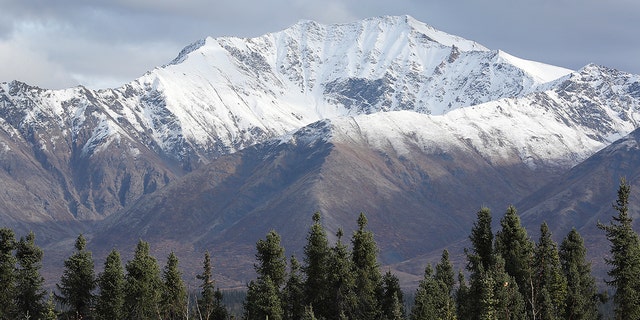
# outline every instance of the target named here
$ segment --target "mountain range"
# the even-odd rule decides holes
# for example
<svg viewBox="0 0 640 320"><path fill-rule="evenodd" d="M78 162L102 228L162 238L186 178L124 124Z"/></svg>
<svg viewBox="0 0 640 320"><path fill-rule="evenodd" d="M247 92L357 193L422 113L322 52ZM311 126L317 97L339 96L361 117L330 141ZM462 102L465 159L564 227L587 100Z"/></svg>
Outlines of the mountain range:
<svg viewBox="0 0 640 320"><path fill-rule="evenodd" d="M0 222L21 234L34 230L51 263L47 273L55 278L78 233L84 233L98 258L114 247L126 254L140 238L149 241L160 259L171 250L177 251L188 275L198 271L203 251L211 250L222 284L235 287L251 280L255 242L273 228L281 234L288 253L300 256L313 212L319 211L331 238L340 227L349 235L360 212L365 212L380 248L380 263L400 273L407 284L419 277L426 262L445 247L459 254L480 206L493 208L495 223L509 204L516 204L533 239L540 223L546 220L558 240L574 226L581 231L597 258L607 249L602 233L595 229L596 220L608 222L619 176L626 176L635 188L638 184L638 129L640 122L640 76L591 64L576 71L522 59L435 29L408 16L383 16L345 24L326 25L304 20L287 29L255 38L207 38L187 46L174 60L119 88L95 90L79 87L62 90L46 90L15 81L0 84ZM638 208L637 195L632 208Z"/></svg>

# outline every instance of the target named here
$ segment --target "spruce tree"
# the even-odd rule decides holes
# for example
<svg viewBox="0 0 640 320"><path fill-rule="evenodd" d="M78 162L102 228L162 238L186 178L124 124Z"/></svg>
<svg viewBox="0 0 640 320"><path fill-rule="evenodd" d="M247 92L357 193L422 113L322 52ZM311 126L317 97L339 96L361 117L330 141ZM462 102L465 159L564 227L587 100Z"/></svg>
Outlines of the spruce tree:
<svg viewBox="0 0 640 320"><path fill-rule="evenodd" d="M283 291L284 319L301 319L305 311L304 286L304 282L301 275L300 265L295 256L291 256L290 261L290 269L289 276Z"/></svg>
<svg viewBox="0 0 640 320"><path fill-rule="evenodd" d="M488 271L493 282L494 289L493 296L495 302L494 309L496 319L513 320L520 319L522 320L527 319L527 315L525 305L525 300L520 292L515 278L510 275L506 272L504 259L498 254L495 254L494 261L491 270Z"/></svg>
<svg viewBox="0 0 640 320"><path fill-rule="evenodd" d="M15 311L15 270L16 260L13 254L16 247L15 235L12 229L6 228L0 228L0 285L0 311L0 319L11 319Z"/></svg>
<svg viewBox="0 0 640 320"><path fill-rule="evenodd" d="M25 237L21 237L17 244L16 253L17 264L16 273L16 296L15 300L17 309L15 318L20 318L29 317L32 319L37 319L42 318L45 312L45 303L44 298L46 294L42 287L45 279L40 275L40 270L42 266L43 251L35 243L35 236L32 231Z"/></svg>
<svg viewBox="0 0 640 320"><path fill-rule="evenodd" d="M226 319L228 314L226 308L222 303L222 294L219 290L215 288L215 283L212 277L212 267L210 253L207 251L204 258L203 265L203 273L196 276L197 279L202 281L200 298L197 301L198 312L200 319L207 320L219 320Z"/></svg>
<svg viewBox="0 0 640 320"><path fill-rule="evenodd" d="M245 302L243 319L248 320L261 320L265 319L278 320L284 319L284 310L283 308L279 290L268 275L250 282L248 287L247 296Z"/></svg>
<svg viewBox="0 0 640 320"><path fill-rule="evenodd" d="M280 290L284 283L286 275L286 262L284 254L284 249L280 243L280 237L278 233L272 230L267 235L265 240L260 239L256 245L257 250L256 257L257 262L254 266L258 277L255 281L251 281L248 286L247 296L244 304L245 308L243 318L247 320L261 320L267 317L272 320L284 319L284 311L282 303Z"/></svg>
<svg viewBox="0 0 640 320"><path fill-rule="evenodd" d="M390 320L400 320L405 318L405 313L403 301L403 294L400 286L398 277L392 274L390 270L382 276L382 288L383 292L381 300L382 318Z"/></svg>
<svg viewBox="0 0 640 320"><path fill-rule="evenodd" d="M55 299L63 305L67 307L67 318L74 319L86 319L91 317L94 299L93 291L96 287L94 268L94 263L91 252L86 250L86 241L81 233L77 238L75 244L75 248L76 252L64 262L65 269L61 277L60 284L56 285L60 294L55 294Z"/></svg>
<svg viewBox="0 0 640 320"><path fill-rule="evenodd" d="M355 290L357 293L357 302L355 308L354 319L377 319L382 314L378 297L381 291L381 276L377 259L377 253L378 249L372 232L366 230L367 220L362 212L358 219L358 229L354 234L352 238L352 256L355 280Z"/></svg>
<svg viewBox="0 0 640 320"><path fill-rule="evenodd" d="M413 307L411 311L410 318L412 320L441 319L441 315L438 309L438 301L440 297L442 287L439 286L438 282L435 278L433 268L431 264L427 264L424 273L424 277L420 282L415 295Z"/></svg>
<svg viewBox="0 0 640 320"><path fill-rule="evenodd" d="M526 230L521 224L520 219L514 206L509 206L505 214L500 222L501 230L496 233L495 242L495 251L504 259L505 265L504 269L509 275L513 276L521 294L527 300L531 300L531 265L533 257L534 245L527 234Z"/></svg>
<svg viewBox="0 0 640 320"><path fill-rule="evenodd" d="M640 241L638 235L632 228L632 219L629 213L628 207L630 191L630 187L625 178L621 178L616 202L612 207L617 211L617 215L612 217L612 221L607 225L598 222L598 228L604 230L607 238L611 243L610 247L611 257L604 260L611 268L607 274L612 278L606 282L615 288L614 301L616 319L640 319Z"/></svg>
<svg viewBox="0 0 640 320"><path fill-rule="evenodd" d="M124 304L125 318L130 319L157 319L160 315L160 300L162 289L162 281L160 275L160 270L156 259L150 253L149 243L140 240L135 250L133 259L127 262L125 268L127 273L125 279L125 302Z"/></svg>
<svg viewBox="0 0 640 320"><path fill-rule="evenodd" d="M355 279L353 263L350 252L347 247L342 241L343 233L341 228L336 232L337 240L335 246L331 248L331 252L328 265L331 271L328 276L329 288L329 299L333 302L328 313L332 315L329 319L338 319L339 316L350 318L354 317L354 309L357 302L357 296L355 292Z"/></svg>
<svg viewBox="0 0 640 320"><path fill-rule="evenodd" d="M304 248L304 264L303 271L306 276L305 289L306 303L312 306L315 311L316 316L323 318L328 316L327 312L331 303L327 298L328 290L328 263L330 251L326 234L326 232L320 222L320 213L316 212L313 216L313 223L307 236L307 242Z"/></svg>
<svg viewBox="0 0 640 320"><path fill-rule="evenodd" d="M163 271L162 277L163 283L161 297L161 305L162 319L174 320L187 319L187 291L181 277L181 273L178 267L179 261L174 252L171 252L168 257L166 265Z"/></svg>
<svg viewBox="0 0 640 320"><path fill-rule="evenodd" d="M495 315L488 307L493 306L493 280L488 272L491 268L493 261L493 235L491 227L491 211L487 208L482 208L477 213L477 219L472 228L469 238L471 245L470 249L466 248L464 250L467 257L467 269L470 274L470 284L469 293L463 307L470 316L476 319L482 314L486 314ZM484 301L479 300L484 299Z"/></svg>
<svg viewBox="0 0 640 320"><path fill-rule="evenodd" d="M564 312L567 288L566 280L561 270L560 261L556 243L551 238L551 234L546 223L542 223L540 231L540 237L535 249L533 264L533 282L536 296L533 311L536 316L545 319L559 319Z"/></svg>
<svg viewBox="0 0 640 320"><path fill-rule="evenodd" d="M99 292L96 298L95 317L97 320L124 319L125 277L119 252L113 249L106 258L103 272L97 277L97 285Z"/></svg>
<svg viewBox="0 0 640 320"><path fill-rule="evenodd" d="M469 304L467 302L469 299L470 289L467 285L463 271L459 269L458 278L458 287L455 294L456 308L456 314L458 319L470 319L472 317Z"/></svg>
<svg viewBox="0 0 640 320"><path fill-rule="evenodd" d="M596 320L599 316L597 306L597 291L594 277L591 274L591 265L586 260L586 250L583 239L574 227L561 243L559 253L562 270L567 280L567 295L565 307L564 319L573 319Z"/></svg>
<svg viewBox="0 0 640 320"><path fill-rule="evenodd" d="M437 304L439 309L441 319L456 319L456 309L455 302L453 298L453 293L455 282L453 267L449 259L449 253L447 250L443 250L440 262L436 265L434 277L440 289L439 292L439 296L437 300Z"/></svg>
<svg viewBox="0 0 640 320"><path fill-rule="evenodd" d="M284 253L284 249L280 243L281 239L279 234L272 229L266 236L265 240L260 239L257 243L256 247L257 247L256 259L258 263L254 265L254 267L259 277L264 277L268 276L271 280L276 288L281 288L285 282L286 272L286 259Z"/></svg>

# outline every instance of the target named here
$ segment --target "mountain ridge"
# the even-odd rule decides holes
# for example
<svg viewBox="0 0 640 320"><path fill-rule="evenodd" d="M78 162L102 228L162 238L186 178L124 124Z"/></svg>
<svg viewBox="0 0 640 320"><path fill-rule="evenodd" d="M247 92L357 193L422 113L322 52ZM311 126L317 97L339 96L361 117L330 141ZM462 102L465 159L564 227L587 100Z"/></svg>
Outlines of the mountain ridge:
<svg viewBox="0 0 640 320"><path fill-rule="evenodd" d="M80 86L62 90L46 90L18 82L0 83L0 199L1 223L22 230L32 228L47 234L45 242L63 256L65 240L81 230L101 250L117 245L119 237L148 237L160 242L159 254L169 247L194 254L210 245L220 246L218 254L230 256L244 266L236 280L230 260L224 270L230 282L250 277L253 242L242 235L259 236L266 226L287 230L282 237L289 244L301 244L311 212L323 209L329 230L353 226L352 216L362 210L370 212L371 224L384 242L381 257L384 263L399 263L464 236L476 205L516 203L600 150L640 126L640 76L590 64L576 71L525 60L440 31L407 16L388 16L331 26L304 20L284 30L252 38L205 38L185 47L175 59L116 89L92 90ZM187 240L161 236L182 221L200 234ZM422 224L434 223L432 245L422 246L418 243ZM225 234L237 242L219 240ZM396 208L398 215L384 215Z"/></svg>

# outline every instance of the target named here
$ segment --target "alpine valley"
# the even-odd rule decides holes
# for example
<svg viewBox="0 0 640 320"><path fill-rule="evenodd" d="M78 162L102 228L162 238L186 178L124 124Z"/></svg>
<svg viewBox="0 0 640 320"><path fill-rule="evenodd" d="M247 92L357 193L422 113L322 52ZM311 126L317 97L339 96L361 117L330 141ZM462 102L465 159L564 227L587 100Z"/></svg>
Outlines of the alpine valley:
<svg viewBox="0 0 640 320"><path fill-rule="evenodd" d="M117 247L126 259L139 239L147 240L160 261L172 250L178 254L187 279L199 271L204 251L211 251L217 280L223 286L242 286L253 277L255 242L272 229L281 234L287 255L301 256L313 212L319 211L332 241L339 227L349 238L360 212L365 212L380 249L380 265L394 270L407 286L421 277L426 260L434 262L445 247L459 258L479 208L491 207L496 225L509 204L515 204L533 240L541 222L546 220L558 241L574 226L584 236L596 271L603 272L602 255L609 246L595 222L609 221L619 176L626 176L632 187L632 212L637 222L640 205L640 146L640 76L595 65L572 70L525 60L434 29L408 16L383 16L346 24L326 25L304 20L287 29L255 38L207 38L187 46L174 60L116 89L91 90L81 86L63 90L46 90L15 81L0 84L0 224L14 229L19 237L33 229L38 244L45 249L44 276L55 282L79 232L85 235L100 267L106 252Z"/></svg>

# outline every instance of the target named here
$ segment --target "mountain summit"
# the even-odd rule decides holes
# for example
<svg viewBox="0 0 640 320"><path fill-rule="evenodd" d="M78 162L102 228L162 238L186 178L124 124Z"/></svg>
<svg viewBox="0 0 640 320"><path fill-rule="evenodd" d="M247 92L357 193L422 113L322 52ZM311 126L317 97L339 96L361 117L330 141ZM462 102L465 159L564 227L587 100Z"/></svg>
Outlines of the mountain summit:
<svg viewBox="0 0 640 320"><path fill-rule="evenodd" d="M443 32L405 15L372 18L345 24L326 25L304 20L286 29L254 38L206 38L185 47L174 60L119 88L93 91L83 87L49 91L18 82L0 83L0 221L20 233L32 229L44 235L44 241L53 246L82 232L93 236L94 245L110 249L118 239L143 237L165 242L163 248L177 247L194 252L211 246L240 258L250 270L251 246L266 227L285 231L283 238L299 248L311 212L321 210L331 230L353 223L352 215L365 210L381 239L384 263L395 263L425 254L467 234L475 207L515 203L640 125L640 77L593 64L576 71L522 59ZM424 240L425 224L432 224L437 241ZM169 226L183 238L164 238Z"/></svg>

